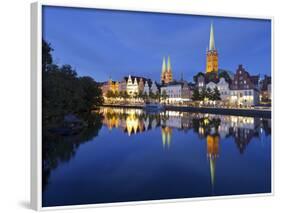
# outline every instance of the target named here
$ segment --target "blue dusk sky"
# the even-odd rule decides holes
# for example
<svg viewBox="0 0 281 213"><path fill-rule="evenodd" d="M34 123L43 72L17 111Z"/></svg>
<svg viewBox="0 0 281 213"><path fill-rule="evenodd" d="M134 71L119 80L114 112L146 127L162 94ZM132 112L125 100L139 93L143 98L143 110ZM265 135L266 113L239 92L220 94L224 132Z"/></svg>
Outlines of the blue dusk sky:
<svg viewBox="0 0 281 213"><path fill-rule="evenodd" d="M219 54L219 68L229 70L233 72L237 69L238 64L242 64L250 74L271 75L271 20L229 18L205 16L185 15L120 11L73 8L44 6L43 11L43 38L52 45L54 62L60 65L69 64L74 67L80 76L90 76L99 81L107 81L111 75L113 80L121 80L122 76L133 75L148 77L159 82L163 56L170 56L174 79L180 79L182 72L184 79L191 81L193 76L200 71L205 71L206 57L206 49L209 43L210 25L213 21L215 40L215 45Z"/></svg>

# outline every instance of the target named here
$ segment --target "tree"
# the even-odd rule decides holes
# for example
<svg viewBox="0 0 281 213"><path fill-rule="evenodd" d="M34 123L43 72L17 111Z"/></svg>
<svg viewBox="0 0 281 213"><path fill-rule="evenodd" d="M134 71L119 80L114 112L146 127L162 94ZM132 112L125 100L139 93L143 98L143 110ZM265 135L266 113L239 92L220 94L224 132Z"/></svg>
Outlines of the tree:
<svg viewBox="0 0 281 213"><path fill-rule="evenodd" d="M168 97L166 90L163 90L163 91L160 96L163 101L166 102L166 100Z"/></svg>
<svg viewBox="0 0 281 213"><path fill-rule="evenodd" d="M223 78L222 77L226 80L226 82L230 83L231 81L231 79L227 71L223 70L219 73L219 78Z"/></svg>
<svg viewBox="0 0 281 213"><path fill-rule="evenodd" d="M53 50L53 48L52 48L50 43L47 43L43 38L42 43L42 71L46 71L47 70L47 66L52 64L53 62L52 56L51 53Z"/></svg>
<svg viewBox="0 0 281 213"><path fill-rule="evenodd" d="M143 98L146 103L148 99L148 95L147 92L144 92L143 97Z"/></svg>
<svg viewBox="0 0 281 213"><path fill-rule="evenodd" d="M43 40L42 47L42 93L43 101L42 99L43 109L43 122L46 123L46 122L50 123L54 121L54 123L58 123L57 121L63 119L64 115L71 113L79 114L89 112L91 108L102 104L103 100L100 89L98 85L92 78L88 77L78 77L76 71L69 65L65 65L59 66L53 63L51 52L54 51L50 44Z"/></svg>
<svg viewBox="0 0 281 213"><path fill-rule="evenodd" d="M90 77L82 77L78 80L80 80L80 83L84 92L84 94L82 98L83 102L84 102L83 105L85 107L85 111L86 111L94 107L101 105L103 101L102 96L102 92L97 83Z"/></svg>
<svg viewBox="0 0 281 213"><path fill-rule="evenodd" d="M126 92L128 91L124 91L124 99L126 100L130 97L128 93Z"/></svg>
<svg viewBox="0 0 281 213"><path fill-rule="evenodd" d="M199 75L200 76L206 77L204 76L206 75L202 72L197 73L195 76L193 76L194 83L195 81L197 83Z"/></svg>
<svg viewBox="0 0 281 213"><path fill-rule="evenodd" d="M110 99L114 97L114 94L112 90L109 90L107 91L105 96Z"/></svg>
<svg viewBox="0 0 281 213"><path fill-rule="evenodd" d="M192 100L194 101L198 101L202 98L201 97L198 87L196 87L193 92L192 96Z"/></svg>
<svg viewBox="0 0 281 213"><path fill-rule="evenodd" d="M211 90L209 86L206 90L206 95L205 96L207 99L212 100L213 96L212 90Z"/></svg>
<svg viewBox="0 0 281 213"><path fill-rule="evenodd" d="M212 99L212 100L216 101L217 100L221 100L220 93L220 92L217 87L215 87L213 92Z"/></svg>
<svg viewBox="0 0 281 213"><path fill-rule="evenodd" d="M203 100L204 101L206 97L207 99L207 91L205 87L203 87L200 92L200 95L199 98L200 96L199 100Z"/></svg>
<svg viewBox="0 0 281 213"><path fill-rule="evenodd" d="M157 91L155 95L155 99L159 102L159 101L161 97L160 93Z"/></svg>

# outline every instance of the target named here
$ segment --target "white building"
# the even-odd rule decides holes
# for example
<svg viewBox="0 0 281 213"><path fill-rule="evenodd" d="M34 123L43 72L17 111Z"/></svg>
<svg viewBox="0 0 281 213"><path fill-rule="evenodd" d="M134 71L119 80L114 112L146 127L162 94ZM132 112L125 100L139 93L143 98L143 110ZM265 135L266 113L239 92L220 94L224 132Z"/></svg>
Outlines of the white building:
<svg viewBox="0 0 281 213"><path fill-rule="evenodd" d="M252 76L244 69L242 65L239 65L239 66L234 76L234 78L230 89L230 104L235 106L244 107L248 107L256 105L259 101L259 97L258 84L259 76Z"/></svg>
<svg viewBox="0 0 281 213"><path fill-rule="evenodd" d="M231 90L230 93L230 104L232 105L239 106L243 106L248 107L256 105L259 101L259 92L255 89L240 89L236 90Z"/></svg>
<svg viewBox="0 0 281 213"><path fill-rule="evenodd" d="M206 88L211 88L209 89L214 90L215 88L216 86L217 88L217 84L211 81L207 84L206 83Z"/></svg>
<svg viewBox="0 0 281 213"><path fill-rule="evenodd" d="M149 81L145 81L144 89L143 90L143 94L145 94L149 96L150 92L150 88L148 82Z"/></svg>
<svg viewBox="0 0 281 213"><path fill-rule="evenodd" d="M217 84L213 82L212 81L207 84L206 83L206 88L211 88L209 89L213 90L217 87L220 93L221 100L224 101L229 101L230 99L230 94L229 83L225 80L226 79L222 77Z"/></svg>
<svg viewBox="0 0 281 213"><path fill-rule="evenodd" d="M139 89L138 85L137 80L135 77L133 81L130 75L129 76L127 82L127 88L126 86L127 92L130 96L132 96L139 93Z"/></svg>
<svg viewBox="0 0 281 213"><path fill-rule="evenodd" d="M164 100L161 102L170 103L180 103L182 100L182 85L179 83L174 83L172 84L166 85L161 87L161 94L162 94L166 93L167 97L165 101Z"/></svg>
<svg viewBox="0 0 281 213"><path fill-rule="evenodd" d="M229 83L224 79L226 78L220 78L219 82L217 83L217 87L220 92L220 96L222 101L229 101L230 97L230 92Z"/></svg>
<svg viewBox="0 0 281 213"><path fill-rule="evenodd" d="M146 81L144 86L143 93L143 94L147 94L149 96L151 93L156 94L159 92L158 88L155 81L154 80L151 84L151 80L150 82Z"/></svg>
<svg viewBox="0 0 281 213"><path fill-rule="evenodd" d="M151 93L156 94L159 92L157 85L156 85L155 81L153 81L150 89L151 89Z"/></svg>

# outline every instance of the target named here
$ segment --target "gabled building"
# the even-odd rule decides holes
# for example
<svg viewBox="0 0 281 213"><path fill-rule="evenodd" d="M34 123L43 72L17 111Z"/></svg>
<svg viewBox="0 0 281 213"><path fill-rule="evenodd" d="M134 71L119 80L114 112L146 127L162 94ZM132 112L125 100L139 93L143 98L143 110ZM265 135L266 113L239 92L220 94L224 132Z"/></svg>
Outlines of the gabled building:
<svg viewBox="0 0 281 213"><path fill-rule="evenodd" d="M143 90L143 94L145 94L149 96L151 93L156 94L159 92L159 85L156 85L158 84L154 81L150 82L152 81L145 81L144 89Z"/></svg>
<svg viewBox="0 0 281 213"><path fill-rule="evenodd" d="M188 81L183 81L182 84L182 101L184 102L193 100L192 99L193 93L195 86L195 84L191 83L186 82Z"/></svg>
<svg viewBox="0 0 281 213"><path fill-rule="evenodd" d="M221 77L218 83L217 82L217 87L220 93L220 96L222 101L226 101L229 102L230 98L230 89L229 85L230 86L228 82L226 81L224 77Z"/></svg>
<svg viewBox="0 0 281 213"><path fill-rule="evenodd" d="M244 69L242 65L239 65L237 70L234 76L234 78L231 85L230 86L230 101L231 105L233 105L243 107L248 107L253 106L259 103L259 93L258 89L259 77L257 76L252 76Z"/></svg>
<svg viewBox="0 0 281 213"><path fill-rule="evenodd" d="M167 104L175 103L179 103L183 100L181 99L182 95L182 84L177 82L174 82L167 84L161 87L161 93L162 95L166 94L167 98L161 102L169 103Z"/></svg>
<svg viewBox="0 0 281 213"><path fill-rule="evenodd" d="M164 100L161 101L169 104L176 103L182 103L188 101L190 101L192 97L194 86L193 84L188 84L188 82L184 81L179 82L173 81L175 82L172 82L163 86L161 86L161 95L166 94L167 96L168 97Z"/></svg>
<svg viewBox="0 0 281 213"><path fill-rule="evenodd" d="M127 95L133 96L135 95L143 92L145 88L145 83L148 82L148 84L151 84L151 80L150 79L138 76L133 76L129 75L128 77L124 77L122 81L121 82L121 87L118 87L123 90L121 91L125 91L129 94Z"/></svg>
<svg viewBox="0 0 281 213"><path fill-rule="evenodd" d="M119 91L119 83L118 81L114 81L110 78L107 82L104 82L101 86L102 94L105 96L106 95L108 91L113 91L111 92L115 93Z"/></svg>
<svg viewBox="0 0 281 213"><path fill-rule="evenodd" d="M210 81L207 85L206 83L206 88L210 88L213 91L216 87L219 90L221 99L223 101L229 101L230 97L230 91L229 84L225 79L224 77L221 77L217 83L216 83L212 81Z"/></svg>
<svg viewBox="0 0 281 213"><path fill-rule="evenodd" d="M269 76L265 75L263 80L261 81L260 88L260 101L265 102L271 102L271 76Z"/></svg>

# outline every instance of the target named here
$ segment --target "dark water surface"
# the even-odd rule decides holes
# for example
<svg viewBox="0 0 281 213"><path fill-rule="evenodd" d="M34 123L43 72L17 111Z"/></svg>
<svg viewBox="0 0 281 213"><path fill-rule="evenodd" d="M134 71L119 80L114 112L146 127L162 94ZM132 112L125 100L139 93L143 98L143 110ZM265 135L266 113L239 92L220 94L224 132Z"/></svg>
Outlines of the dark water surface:
<svg viewBox="0 0 281 213"><path fill-rule="evenodd" d="M86 204L163 199L186 198L208 196L262 193L271 192L271 119L218 115L169 111L163 112L159 115L148 114L138 109L101 108L102 117L96 116L92 127L87 129L76 135L68 136L49 135L44 137L44 143L48 144L43 150L43 206L52 206Z"/></svg>

